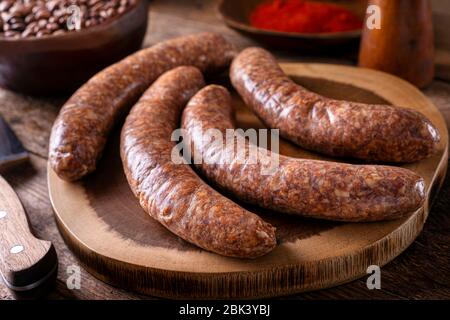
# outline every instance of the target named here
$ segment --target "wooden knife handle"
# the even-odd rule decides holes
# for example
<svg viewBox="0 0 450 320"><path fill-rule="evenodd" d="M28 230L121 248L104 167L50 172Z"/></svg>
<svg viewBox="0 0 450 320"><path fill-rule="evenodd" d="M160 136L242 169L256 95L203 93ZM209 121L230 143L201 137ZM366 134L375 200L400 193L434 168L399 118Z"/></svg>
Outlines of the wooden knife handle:
<svg viewBox="0 0 450 320"><path fill-rule="evenodd" d="M17 195L7 182L0 175L0 271L4 281L7 286L14 291L28 291L37 287L47 279L54 272L57 267L57 261L56 252L51 242L42 240L35 238L31 232L25 211Z"/></svg>

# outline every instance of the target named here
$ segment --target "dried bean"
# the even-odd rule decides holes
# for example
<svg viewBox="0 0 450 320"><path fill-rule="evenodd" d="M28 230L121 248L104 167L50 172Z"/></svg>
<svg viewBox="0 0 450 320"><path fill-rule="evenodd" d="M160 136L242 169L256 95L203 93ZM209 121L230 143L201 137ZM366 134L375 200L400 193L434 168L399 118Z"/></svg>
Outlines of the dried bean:
<svg viewBox="0 0 450 320"><path fill-rule="evenodd" d="M58 24L54 23L48 23L46 27L46 29L52 32L57 30L59 26Z"/></svg>
<svg viewBox="0 0 450 320"><path fill-rule="evenodd" d="M81 28L89 28L106 22L124 13L137 4L138 0L51 0L47 1L39 0L0 0L0 37L23 38L36 36L40 37L51 34L60 35L70 31L67 24L69 18L72 13L67 10L71 5L75 5L79 7L81 18Z"/></svg>
<svg viewBox="0 0 450 320"><path fill-rule="evenodd" d="M34 14L30 14L26 16L24 20L26 24L30 24L32 22L36 20L36 18Z"/></svg>
<svg viewBox="0 0 450 320"><path fill-rule="evenodd" d="M49 19L51 15L51 12L46 9L40 9L42 10L38 10L35 14L35 16L37 20L44 19Z"/></svg>
<svg viewBox="0 0 450 320"><path fill-rule="evenodd" d="M12 6L14 3L14 1L6 0L0 2L0 12L4 12L9 10Z"/></svg>
<svg viewBox="0 0 450 320"><path fill-rule="evenodd" d="M66 31L62 29L58 29L60 30L56 30L53 34L54 35L61 35L66 33Z"/></svg>
<svg viewBox="0 0 450 320"><path fill-rule="evenodd" d="M23 23L16 23L11 25L9 26L11 26L11 30L16 31L23 31L25 28L25 24Z"/></svg>
<svg viewBox="0 0 450 320"><path fill-rule="evenodd" d="M20 33L16 31L6 31L5 33L4 31L4 36L8 38L16 38L20 37Z"/></svg>

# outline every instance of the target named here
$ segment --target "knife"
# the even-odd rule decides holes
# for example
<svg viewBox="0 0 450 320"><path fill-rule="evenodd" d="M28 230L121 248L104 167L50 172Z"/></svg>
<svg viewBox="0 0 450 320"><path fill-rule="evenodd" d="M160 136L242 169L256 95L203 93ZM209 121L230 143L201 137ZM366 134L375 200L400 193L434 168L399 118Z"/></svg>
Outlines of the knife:
<svg viewBox="0 0 450 320"><path fill-rule="evenodd" d="M58 262L55 249L51 242L38 239L32 234L25 210L18 196L7 182L0 175L0 273L4 283L13 293L18 298L35 298L44 293L56 278ZM0 115L0 173L12 167L28 160L28 154L14 133Z"/></svg>

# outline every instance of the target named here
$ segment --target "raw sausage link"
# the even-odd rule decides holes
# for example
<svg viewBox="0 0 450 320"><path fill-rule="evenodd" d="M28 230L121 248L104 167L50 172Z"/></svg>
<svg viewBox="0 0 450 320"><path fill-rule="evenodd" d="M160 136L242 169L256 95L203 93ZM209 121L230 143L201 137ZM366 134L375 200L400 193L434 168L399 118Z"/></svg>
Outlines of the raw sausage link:
<svg viewBox="0 0 450 320"><path fill-rule="evenodd" d="M131 188L145 211L171 231L182 238L202 248L226 256L253 258L266 254L276 246L275 229L256 215L247 211L211 188L198 177L188 164L175 164L170 156L175 145L171 140L172 131L178 128L182 110L190 97L204 85L203 78L199 70L193 67L179 67L161 76L150 88L132 109L126 120L121 137L121 155L126 175Z"/></svg>
<svg viewBox="0 0 450 320"><path fill-rule="evenodd" d="M409 109L385 105L374 105L329 99L309 91L294 82L286 76L270 53L260 48L249 48L240 53L233 61L230 72L231 82L243 99L269 127L279 129L281 136L307 149L333 156L357 158L370 161L401 162L414 162L428 157L437 151L440 138L437 128L421 114Z"/></svg>
<svg viewBox="0 0 450 320"><path fill-rule="evenodd" d="M212 33L202 33L170 40L158 44L154 46L140 51L109 67L97 74L77 91L62 108L53 128L50 143L50 162L53 169L62 179L73 181L78 179L95 170L97 162L101 155L110 131L114 125L129 109L156 78L166 71L181 65L194 65L206 73L221 70L228 66L235 53L234 49L222 36Z"/></svg>
<svg viewBox="0 0 450 320"><path fill-rule="evenodd" d="M230 94L225 88L213 85L203 89L192 98L183 113L182 124L185 130L194 155L201 156L202 163L197 165L207 178L222 188L234 194L241 200L267 208L288 213L324 219L343 221L375 221L398 218L419 208L424 202L424 180L412 171L397 167L368 165L353 165L321 161L297 159L280 155L278 168L270 175L261 175L263 166L267 167L273 155L270 151L251 145L247 138L243 152L240 157L234 149L241 148L235 136L233 141L226 140L226 129L234 129ZM223 144L217 143L217 140L209 140L205 134L211 129L218 129L222 132ZM251 147L257 150L257 157L250 157Z"/></svg>

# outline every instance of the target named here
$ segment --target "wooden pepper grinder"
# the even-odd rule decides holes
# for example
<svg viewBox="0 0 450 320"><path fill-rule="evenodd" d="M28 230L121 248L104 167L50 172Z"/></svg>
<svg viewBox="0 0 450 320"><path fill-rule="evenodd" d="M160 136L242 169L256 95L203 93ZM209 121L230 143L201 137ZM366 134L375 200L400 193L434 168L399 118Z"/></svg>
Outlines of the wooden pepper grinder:
<svg viewBox="0 0 450 320"><path fill-rule="evenodd" d="M365 23L359 57L359 66L380 70L396 75L410 82L421 89L430 83L434 76L434 41L431 4L430 0L369 0L369 5L377 5L381 10L381 29L369 29L367 23Z"/></svg>

